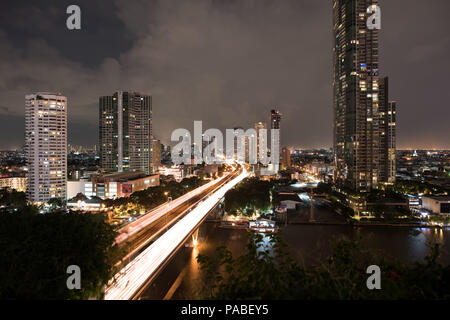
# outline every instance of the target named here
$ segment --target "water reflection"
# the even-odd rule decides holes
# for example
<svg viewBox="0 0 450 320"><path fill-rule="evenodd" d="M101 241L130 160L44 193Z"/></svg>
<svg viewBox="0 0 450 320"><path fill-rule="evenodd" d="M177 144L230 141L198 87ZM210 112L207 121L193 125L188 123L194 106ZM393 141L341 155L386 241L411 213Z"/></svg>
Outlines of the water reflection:
<svg viewBox="0 0 450 320"><path fill-rule="evenodd" d="M442 247L441 262L450 263L450 256L447 251L450 246L450 230L417 228L418 229L387 227L353 227L346 225L341 226L297 225L292 224L282 229L280 234L285 242L287 242L293 253L293 257L297 257L306 265L323 263L327 257L331 254L332 246L336 239L344 236L351 239L358 239L362 237L362 244L365 248L380 252L387 257L394 258L410 263L423 260L428 251L428 243L439 243ZM165 296L170 288L174 289L172 299L195 299L202 283L203 275L197 260L198 253L214 257L217 246L225 246L230 250L235 258L246 252L246 246L248 238L246 230L222 229L212 223L204 223L200 229L198 245L185 247L171 260L151 288L150 286L142 298L147 299L157 299ZM274 254L269 234L262 234L261 246L258 250L269 250L269 253ZM176 282L181 277L182 281Z"/></svg>
<svg viewBox="0 0 450 320"><path fill-rule="evenodd" d="M273 242L273 235L269 233L258 233L257 242L257 250L256 250L258 255L264 252L268 252L269 257L274 257Z"/></svg>

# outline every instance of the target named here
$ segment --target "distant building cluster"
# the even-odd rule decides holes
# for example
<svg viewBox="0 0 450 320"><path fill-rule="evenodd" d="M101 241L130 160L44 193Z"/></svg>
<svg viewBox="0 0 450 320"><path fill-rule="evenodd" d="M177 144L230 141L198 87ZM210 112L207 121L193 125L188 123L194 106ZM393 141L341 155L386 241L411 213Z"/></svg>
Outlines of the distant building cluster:
<svg viewBox="0 0 450 320"><path fill-rule="evenodd" d="M384 185L392 185L397 179L423 182L449 189L450 153L445 151L396 151L396 140L397 104L390 99L389 78L380 75L379 58L379 29L369 30L366 23L369 14L366 10L369 5L377 4L378 0L333 0L333 105L334 117L333 148L320 150L301 150L281 145L282 113L276 108L269 111L267 121L259 121L243 135L235 133L245 130L239 127L235 127L234 148L231 152L234 159L250 163L254 175L263 179L284 178L294 180L334 182L337 187L346 187L356 191L369 192ZM153 134L153 108L151 95L133 91L118 91L110 95L99 97L98 113L99 144L89 148L67 145L67 97L59 93L39 92L25 96L25 147L23 151L1 153L2 167L0 174L0 186L25 191L29 202L44 203L54 198L71 199L82 193L87 197L110 198L127 197L130 193L160 184L160 180L178 180L195 175L214 176L217 172L217 166L194 165L194 161L175 166L171 162L171 146L162 144ZM192 155L214 142L213 138L203 136L201 145L192 144ZM257 159L270 159L273 154L280 155L280 162L265 164L249 161L256 155ZM441 205L440 212L448 210L446 202L436 199L422 204L436 210L437 201ZM281 130L275 138L266 133L272 129ZM415 199L410 199L411 206L422 205Z"/></svg>
<svg viewBox="0 0 450 320"><path fill-rule="evenodd" d="M435 150L402 150L397 152L397 177L403 180L426 182L438 186L445 188L450 189L450 181L449 177L450 169L450 151L443 150L439 151Z"/></svg>
<svg viewBox="0 0 450 320"><path fill-rule="evenodd" d="M1 182L5 185L11 185L18 190L26 190L28 200L35 203L45 203L54 198L67 199L77 195L78 191L86 195L102 198L127 196L134 192L150 186L159 185L159 176L150 174L158 171L163 153L160 141L153 138L152 127L152 96L134 92L125 92L119 91L110 96L104 96L99 99L99 156L97 165L96 148L87 150L81 147L67 146L67 97L57 93L39 92L25 96L25 146L27 175L27 188L17 185L19 180L8 179ZM79 162L89 164L83 169L79 169ZM68 154L70 154L70 172L68 172ZM73 181L67 182L68 175ZM92 151L95 155L92 159L90 155Z"/></svg>

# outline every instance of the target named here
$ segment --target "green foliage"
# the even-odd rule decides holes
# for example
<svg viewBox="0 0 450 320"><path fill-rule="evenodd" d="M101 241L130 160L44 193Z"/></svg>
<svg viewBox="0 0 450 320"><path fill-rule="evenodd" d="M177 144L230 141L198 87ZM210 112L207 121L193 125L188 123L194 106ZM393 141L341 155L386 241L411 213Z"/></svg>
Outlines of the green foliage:
<svg viewBox="0 0 450 320"><path fill-rule="evenodd" d="M234 215L241 214L251 217L256 210L263 211L268 210L271 206L270 198L273 185L271 182L266 181L262 181L257 178L246 178L234 188L228 191L225 195L225 210L229 213Z"/></svg>
<svg viewBox="0 0 450 320"><path fill-rule="evenodd" d="M247 247L247 253L237 258L233 258L231 252L224 247L218 248L214 258L201 255L197 258L206 276L201 298L208 299L241 300L265 299L276 300L323 300L339 300L390 299L394 300L403 299L450 299L450 266L444 266L436 261L439 254L439 245L430 246L429 254L423 262L408 264L399 261L389 260L369 250L365 249L360 239L351 241L344 238L335 241L333 252L324 265L307 267L296 262L291 256L287 247L278 236L273 235L271 242L272 249L261 249L262 243L262 237L251 238ZM369 265L378 265L381 270L381 282L382 290L368 290L366 283L369 276L366 272Z"/></svg>
<svg viewBox="0 0 450 320"><path fill-rule="evenodd" d="M184 178L180 183L173 181L164 183L159 186L151 187L145 190L134 192L129 198L122 198L115 200L106 200L105 202L107 206L113 206L117 207L122 205L126 205L131 203L145 208L146 210L150 210L166 202L169 196L173 199L177 198L203 185L206 181L197 177Z"/></svg>
<svg viewBox="0 0 450 320"><path fill-rule="evenodd" d="M31 214L26 212L10 213L4 212L0 214L0 299L85 299L99 296L102 288L111 278L113 274L113 265L117 261L115 255L118 249L113 245L116 233L101 214L95 214L66 213L61 211L44 214ZM81 290L67 290L66 281L69 276L66 272L68 265L78 265L81 269Z"/></svg>
<svg viewBox="0 0 450 320"><path fill-rule="evenodd" d="M64 205L64 200L63 200L59 198L53 198L48 201L48 206L49 204L51 211L61 209Z"/></svg>
<svg viewBox="0 0 450 320"><path fill-rule="evenodd" d="M433 185L426 182L415 181L403 180L397 180L394 184L392 188L395 191L404 194L417 194L421 193L426 194L441 194L450 191L450 190L446 189L442 187Z"/></svg>
<svg viewBox="0 0 450 320"><path fill-rule="evenodd" d="M15 189L4 188L0 190L0 213L5 212L25 212L31 214L35 214L39 211L37 207L28 203L27 202L25 193L16 191Z"/></svg>
<svg viewBox="0 0 450 320"><path fill-rule="evenodd" d="M328 183L326 183L320 182L317 186L315 190L316 193L323 194L331 194L332 192L332 185Z"/></svg>

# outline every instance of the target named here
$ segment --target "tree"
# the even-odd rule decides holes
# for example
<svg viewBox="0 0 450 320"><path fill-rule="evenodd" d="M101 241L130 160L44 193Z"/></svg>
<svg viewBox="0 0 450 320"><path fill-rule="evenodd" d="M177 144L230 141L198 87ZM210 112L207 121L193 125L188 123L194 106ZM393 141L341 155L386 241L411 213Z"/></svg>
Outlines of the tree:
<svg viewBox="0 0 450 320"><path fill-rule="evenodd" d="M246 178L234 188L225 194L225 210L231 214L236 215L239 213L248 216L252 216L255 211L267 211L271 206L271 202L270 198L273 185L271 182L266 181L262 181L256 178Z"/></svg>
<svg viewBox="0 0 450 320"><path fill-rule="evenodd" d="M38 207L28 203L26 199L26 196L24 192L18 192L17 190L8 188L0 189L0 212L24 212L32 214L35 214L39 212Z"/></svg>
<svg viewBox="0 0 450 320"><path fill-rule="evenodd" d="M61 209L64 205L64 201L62 199L58 198L53 198L48 201L48 205L50 206L50 210L56 210Z"/></svg>
<svg viewBox="0 0 450 320"><path fill-rule="evenodd" d="M100 214L89 214L53 212L42 215L35 215L24 212L12 213L2 212L0 216L0 299L86 299L92 297L99 297L102 287L111 279L114 272L114 264L117 260L118 252L117 246L113 246L116 234L112 227L106 221L106 217ZM78 265L81 269L81 290L67 290L66 281L69 276L66 271L70 265Z"/></svg>
<svg viewBox="0 0 450 320"><path fill-rule="evenodd" d="M315 191L320 194L331 194L332 192L332 185L327 183L320 182L317 186L317 187Z"/></svg>
<svg viewBox="0 0 450 320"><path fill-rule="evenodd" d="M430 245L428 254L424 261L408 264L395 260L389 260L379 253L365 249L362 239L350 240L343 238L335 240L332 253L323 265L305 266L292 258L292 254L278 235L272 235L269 246L264 248L262 236L249 237L247 252L236 259L226 247L217 248L215 257L201 255L197 258L206 277L200 295L202 299L251 300L259 299L276 300L309 300L313 299L332 300L390 299L394 300L405 299L450 299L450 266L438 263L439 245ZM368 278L367 267L375 264L381 268L382 290L368 290L366 283Z"/></svg>

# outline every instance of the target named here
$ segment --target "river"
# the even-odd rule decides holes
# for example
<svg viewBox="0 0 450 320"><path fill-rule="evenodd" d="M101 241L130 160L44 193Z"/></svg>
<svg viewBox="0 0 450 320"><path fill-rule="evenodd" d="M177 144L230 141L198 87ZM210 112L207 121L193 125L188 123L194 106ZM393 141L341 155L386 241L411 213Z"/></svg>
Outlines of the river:
<svg viewBox="0 0 450 320"><path fill-rule="evenodd" d="M289 245L293 254L307 264L321 263L331 253L331 242L337 238L344 236L351 238L363 237L362 245L368 248L376 250L387 256L394 257L410 263L423 259L427 252L427 245L430 241L439 243L443 245L442 262L450 263L449 249L450 245L450 230L434 229L424 229L397 227L353 227L346 225L316 225L290 224L282 228L281 233L282 237ZM217 247L226 246L236 257L244 252L248 234L245 230L231 229L221 229L217 223L206 222L200 227L199 235L200 244L194 248L190 246L181 248L157 278L141 295L141 299L196 299L201 288L202 274L196 259L198 253L212 255Z"/></svg>

